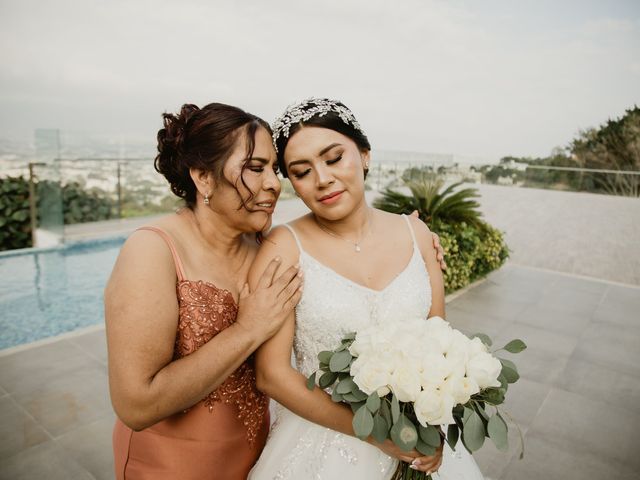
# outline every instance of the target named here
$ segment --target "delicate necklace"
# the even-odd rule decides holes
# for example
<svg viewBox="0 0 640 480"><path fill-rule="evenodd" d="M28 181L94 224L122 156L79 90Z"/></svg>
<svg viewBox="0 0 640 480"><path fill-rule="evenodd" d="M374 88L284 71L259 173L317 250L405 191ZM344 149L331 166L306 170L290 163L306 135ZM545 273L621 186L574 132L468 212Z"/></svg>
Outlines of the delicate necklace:
<svg viewBox="0 0 640 480"><path fill-rule="evenodd" d="M371 218L372 216L369 210L368 221L368 229L366 233L362 237L356 241L350 240L332 231L323 225L318 221L316 216L314 214L314 220L321 230L330 235L336 238L346 242L352 244L356 253L361 251L361 244L371 232Z"/></svg>

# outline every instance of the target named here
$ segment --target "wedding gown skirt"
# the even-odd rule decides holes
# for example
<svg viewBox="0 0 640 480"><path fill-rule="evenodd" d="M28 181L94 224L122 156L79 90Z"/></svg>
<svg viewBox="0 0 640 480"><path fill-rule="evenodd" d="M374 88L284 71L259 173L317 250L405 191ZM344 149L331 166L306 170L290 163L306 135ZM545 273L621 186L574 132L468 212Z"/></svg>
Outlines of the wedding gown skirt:
<svg viewBox="0 0 640 480"><path fill-rule="evenodd" d="M321 351L335 349L345 335L371 325L402 321L409 318L427 318L431 305L431 289L428 274L409 221L405 216L413 244L412 255L404 269L382 290L374 290L361 285L339 274L316 259L305 251L292 227L285 225L293 234L300 252L299 263L305 277L305 289L296 310L296 320L293 344L296 369L306 377L318 369L317 354ZM276 419L269 435L265 449L249 475L249 480L332 480L344 478L350 480L387 480L396 471L397 461L367 443L307 421L278 405L276 409ZM455 454L447 446L439 476L434 476L434 480L483 480L482 476L471 455L460 445Z"/></svg>
<svg viewBox="0 0 640 480"><path fill-rule="evenodd" d="M310 422L298 416L277 404L275 420L265 448L256 464L249 475L249 480L291 480L295 479L332 480L336 479L361 480L389 480L396 471L398 462L378 449L354 437L342 434ZM454 453L445 442L442 465L438 473L432 475L433 480L483 480L483 477L472 457L460 443Z"/></svg>

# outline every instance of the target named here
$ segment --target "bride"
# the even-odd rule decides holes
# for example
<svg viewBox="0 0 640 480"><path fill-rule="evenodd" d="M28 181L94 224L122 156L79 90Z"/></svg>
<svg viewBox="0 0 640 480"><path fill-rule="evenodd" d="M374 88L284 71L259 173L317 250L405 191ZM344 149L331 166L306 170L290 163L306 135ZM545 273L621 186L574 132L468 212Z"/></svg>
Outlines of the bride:
<svg viewBox="0 0 640 480"><path fill-rule="evenodd" d="M371 145L351 111L340 102L324 99L311 99L289 107L274 124L273 133L280 168L311 212L286 225L274 229L264 241L248 277L253 288L269 260L280 255L282 270L298 263L304 275L304 290L299 304L279 332L261 346L256 355L257 380L258 388L277 401L276 416L265 449L249 475L251 480L294 479L390 479L396 471L398 460L410 463L415 470L436 473L434 479L458 480L483 478L472 457L460 446L455 453L442 445L434 456L423 456L417 451L403 452L389 440L381 444L372 438L362 441L353 436L351 408L333 402L329 394L317 387L312 392L306 388L306 377L318 368L317 352L334 349L344 335L368 325L402 321L415 316L444 316L444 290L442 277L428 228L416 218L396 215L371 208L366 204L364 183L369 167ZM291 363L291 350L295 353L295 369Z"/></svg>

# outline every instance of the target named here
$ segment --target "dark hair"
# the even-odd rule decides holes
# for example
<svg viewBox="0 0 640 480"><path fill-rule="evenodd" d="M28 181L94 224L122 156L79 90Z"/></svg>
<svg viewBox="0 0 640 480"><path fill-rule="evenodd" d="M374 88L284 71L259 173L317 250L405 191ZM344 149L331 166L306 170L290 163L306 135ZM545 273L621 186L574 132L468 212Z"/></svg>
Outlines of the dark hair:
<svg viewBox="0 0 640 480"><path fill-rule="evenodd" d="M212 172L216 180L223 179L223 168L241 133L245 133L247 144L247 159L251 158L255 145L255 134L259 127L263 127L271 134L270 126L262 119L233 106L217 103L211 103L201 108L192 104L184 104L179 114L163 113L164 128L160 129L157 134L158 152L154 162L154 168L168 180L172 192L179 197L184 199L189 208L193 208L196 202L196 187L189 173L190 167ZM240 181L253 194L244 181L243 174L246 167L246 161L241 170ZM246 200L241 198L241 208L246 205Z"/></svg>
<svg viewBox="0 0 640 480"><path fill-rule="evenodd" d="M331 111L323 114L317 114L307 120L301 121L290 126L288 136L280 135L276 141L278 166L280 171L285 178L289 178L284 161L284 152L289 139L299 130L304 126L314 126L333 130L344 135L352 140L361 151L371 151L371 146L367 137L363 132L355 128L349 123L345 123L336 112ZM337 102L337 104L346 108L343 103ZM365 168L365 179L368 172Z"/></svg>

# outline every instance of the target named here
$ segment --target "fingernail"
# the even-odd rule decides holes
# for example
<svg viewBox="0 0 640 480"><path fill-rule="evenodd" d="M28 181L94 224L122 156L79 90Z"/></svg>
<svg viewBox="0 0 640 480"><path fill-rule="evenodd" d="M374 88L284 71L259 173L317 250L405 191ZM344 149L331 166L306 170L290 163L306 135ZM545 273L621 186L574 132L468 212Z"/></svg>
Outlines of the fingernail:
<svg viewBox="0 0 640 480"><path fill-rule="evenodd" d="M414 470L418 470L418 467L417 466L412 464L412 465L409 466L410 469Z"/></svg>
<svg viewBox="0 0 640 480"><path fill-rule="evenodd" d="M410 463L415 466L420 465L421 465L421 463L419 459L415 459Z"/></svg>

